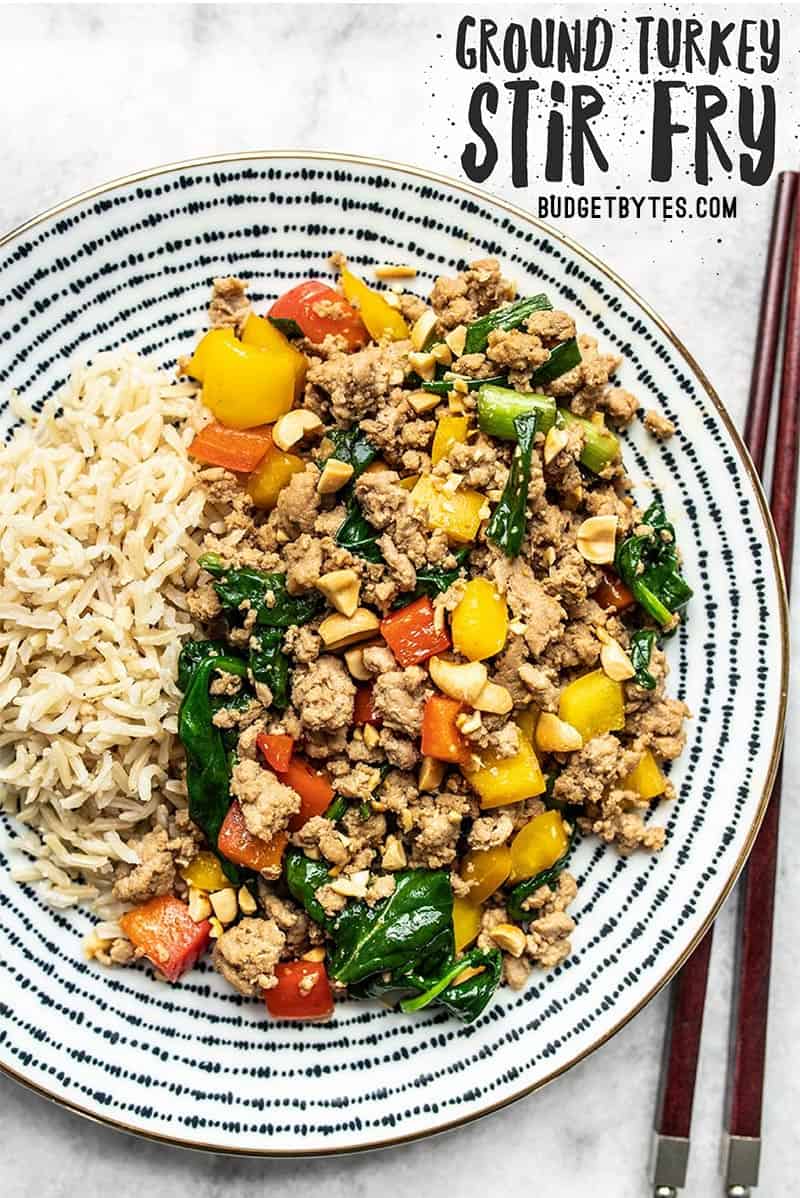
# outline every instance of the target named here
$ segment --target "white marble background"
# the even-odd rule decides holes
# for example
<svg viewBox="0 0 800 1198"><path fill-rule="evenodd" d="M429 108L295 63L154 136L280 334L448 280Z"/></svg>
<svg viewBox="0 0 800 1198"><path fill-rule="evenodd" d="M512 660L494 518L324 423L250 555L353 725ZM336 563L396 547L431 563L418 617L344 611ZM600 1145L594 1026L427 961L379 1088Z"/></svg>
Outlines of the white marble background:
<svg viewBox="0 0 800 1198"><path fill-rule="evenodd" d="M469 80L452 69L452 37L461 6L242 6L0 6L0 227L3 231L70 194L151 164L240 149L294 147L344 150L389 157L457 174ZM138 1141L81 1120L5 1080L0 1083L0 1191L8 1198L159 1194L212 1198L279 1191L288 1198L322 1188L330 1198L443 1193L476 1198L490 1188L512 1198L535 1193L631 1198L649 1193L646 1166L667 998L663 993L613 1041L546 1090L486 1120L438 1139L355 1158L286 1163L213 1158ZM739 189L740 213L735 223L576 222L563 225L632 282L669 321L702 363L738 421L743 417L771 199ZM800 971L796 947L800 892L793 848L800 838L799 714L795 701L791 716L784 802L761 1193L772 1198L790 1193L800 1168L796 1114L800 1100ZM734 904L730 902L718 920L695 1111L693 1146L687 1195L703 1198L721 1192L717 1168L733 944ZM792 90L800 12L761 6L756 14L784 16L784 68L779 84L780 166L796 166L798 111ZM547 15L592 16L601 6L548 6ZM640 188L618 162L608 187ZM637 11L693 15L695 5L648 6ZM516 193L494 178L490 186L523 205L536 193ZM743 6L728 4L725 18L757 15ZM633 94L619 93L618 114L634 103ZM604 10L613 21L632 10L611 5Z"/></svg>

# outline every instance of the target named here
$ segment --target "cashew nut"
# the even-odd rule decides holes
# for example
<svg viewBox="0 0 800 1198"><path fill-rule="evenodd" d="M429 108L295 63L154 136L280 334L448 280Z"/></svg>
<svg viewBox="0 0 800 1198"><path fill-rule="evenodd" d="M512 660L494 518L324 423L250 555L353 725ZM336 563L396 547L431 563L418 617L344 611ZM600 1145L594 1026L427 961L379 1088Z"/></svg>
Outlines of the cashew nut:
<svg viewBox="0 0 800 1198"><path fill-rule="evenodd" d="M326 648L330 650L342 649L368 639L378 631L380 622L375 614L366 608L358 607L350 618L338 612L329 616L320 623L319 631Z"/></svg>
<svg viewBox="0 0 800 1198"><path fill-rule="evenodd" d="M331 494L336 492L349 482L354 472L353 465L330 457L322 469L317 485L317 491L321 494Z"/></svg>
<svg viewBox="0 0 800 1198"><path fill-rule="evenodd" d="M347 667L352 677L358 681L369 681L371 674L364 666L363 647L356 647L345 652L344 656Z"/></svg>
<svg viewBox="0 0 800 1198"><path fill-rule="evenodd" d="M280 417L273 426L272 434L274 443L279 450L287 451L307 436L315 435L322 432L323 424L318 415L307 409L295 409Z"/></svg>
<svg viewBox="0 0 800 1198"><path fill-rule="evenodd" d="M432 681L442 692L450 697L473 705L486 684L488 676L486 666L479 662L472 662L459 664L434 655L428 662Z"/></svg>
<svg viewBox="0 0 800 1198"><path fill-rule="evenodd" d="M551 713L542 711L536 726L536 744L543 752L570 752L582 748L584 742L581 734L575 727Z"/></svg>
<svg viewBox="0 0 800 1198"><path fill-rule="evenodd" d="M527 943L525 934L520 927L509 923L502 923L495 926L489 931L489 935L498 947L516 958L520 957L524 951Z"/></svg>
<svg viewBox="0 0 800 1198"><path fill-rule="evenodd" d="M352 617L358 608L360 593L360 578L353 569L347 568L328 572L320 577L316 582L316 586L336 610L347 617Z"/></svg>
<svg viewBox="0 0 800 1198"><path fill-rule="evenodd" d="M606 675L614 681L622 682L635 676L635 670L629 657L616 640L610 638L602 646L600 656L601 666Z"/></svg>
<svg viewBox="0 0 800 1198"><path fill-rule="evenodd" d="M506 714L512 710L513 700L510 691L505 687L490 681L487 681L474 701L473 706L479 711L495 714Z"/></svg>
<svg viewBox="0 0 800 1198"><path fill-rule="evenodd" d="M582 522L577 531L577 547L584 559L596 565L610 564L614 561L618 520L617 515L601 515L590 517Z"/></svg>
<svg viewBox="0 0 800 1198"><path fill-rule="evenodd" d="M419 770L418 781L419 791L430 792L438 790L442 782L445 771L445 763L429 756L424 756Z"/></svg>
<svg viewBox="0 0 800 1198"><path fill-rule="evenodd" d="M545 439L543 454L544 464L549 465L557 455L565 448L568 442L568 434L566 430L555 425L548 432Z"/></svg>
<svg viewBox="0 0 800 1198"><path fill-rule="evenodd" d="M445 336L445 341L448 346L456 357L460 357L464 351L467 330L465 325L461 324L449 332Z"/></svg>
<svg viewBox="0 0 800 1198"><path fill-rule="evenodd" d="M408 356L409 366L425 381L432 381L435 376L437 363L435 358L431 352L411 352Z"/></svg>
<svg viewBox="0 0 800 1198"><path fill-rule="evenodd" d="M405 397L412 408L418 415L422 415L435 409L442 401L442 396L435 393L419 390L406 393Z"/></svg>
<svg viewBox="0 0 800 1198"><path fill-rule="evenodd" d="M412 344L412 348L417 351L422 351L437 323L437 317L435 312L427 307L416 321L411 330L410 339Z"/></svg>

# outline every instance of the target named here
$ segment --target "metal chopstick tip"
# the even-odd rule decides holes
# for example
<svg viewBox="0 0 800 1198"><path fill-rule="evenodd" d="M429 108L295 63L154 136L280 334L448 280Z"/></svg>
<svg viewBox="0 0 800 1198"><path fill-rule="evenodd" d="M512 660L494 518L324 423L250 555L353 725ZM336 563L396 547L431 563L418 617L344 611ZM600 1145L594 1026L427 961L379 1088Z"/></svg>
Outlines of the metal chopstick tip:
<svg viewBox="0 0 800 1198"><path fill-rule="evenodd" d="M728 1187L727 1192L728 1198L750 1198L751 1190L749 1186L734 1184Z"/></svg>
<svg viewBox="0 0 800 1198"><path fill-rule="evenodd" d="M654 1198L678 1198L678 1191L676 1187L669 1185L659 1185L654 1188L653 1194Z"/></svg>

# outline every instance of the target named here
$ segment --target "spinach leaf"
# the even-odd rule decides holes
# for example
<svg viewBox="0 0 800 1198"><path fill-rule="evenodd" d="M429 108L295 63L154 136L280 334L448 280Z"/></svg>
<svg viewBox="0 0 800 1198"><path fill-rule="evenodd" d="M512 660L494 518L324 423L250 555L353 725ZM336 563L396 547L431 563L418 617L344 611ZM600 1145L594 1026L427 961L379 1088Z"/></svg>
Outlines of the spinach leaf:
<svg viewBox="0 0 800 1198"><path fill-rule="evenodd" d="M346 515L335 536L336 543L342 547L372 563L382 563L383 557L377 543L379 534L363 515L354 493L351 493L346 501Z"/></svg>
<svg viewBox="0 0 800 1198"><path fill-rule="evenodd" d="M631 637L630 652L630 659L635 671L635 680L638 686L648 690L654 689L657 681L649 671L649 665L653 647L657 640L657 631L649 629L641 629L634 632Z"/></svg>
<svg viewBox="0 0 800 1198"><path fill-rule="evenodd" d="M487 953L477 949L472 949L457 960L451 960L438 978L424 991L415 997L404 1000L401 1004L403 1011L412 1012L420 1010L434 1002L449 988L456 977L467 968L476 968L488 966L495 963L495 956L501 960L499 951L495 949Z"/></svg>
<svg viewBox="0 0 800 1198"><path fill-rule="evenodd" d="M282 629L256 629L250 639L248 666L254 682L259 682L268 686L272 694L272 707L283 712L289 704L289 661L282 649L284 634Z"/></svg>
<svg viewBox="0 0 800 1198"><path fill-rule="evenodd" d="M532 913L523 907L523 903L539 888L546 885L553 887L557 884L558 877L566 865L576 839L577 822L573 821L569 840L566 850L558 860L551 866L528 879L523 880L513 887L507 899L506 906L509 916L515 921L524 921L533 918Z"/></svg>
<svg viewBox="0 0 800 1198"><path fill-rule="evenodd" d="M524 536L526 521L526 509L531 470L531 458L538 417L536 411L515 418L514 423L517 435L511 466L504 489L487 527L486 536L510 558L519 554Z"/></svg>
<svg viewBox="0 0 800 1198"><path fill-rule="evenodd" d="M284 859L285 876L288 888L293 897L299 902L314 921L327 931L331 931L335 920L327 915L315 896L316 890L330 882L328 865L323 861L314 861L297 849L290 849Z"/></svg>
<svg viewBox="0 0 800 1198"><path fill-rule="evenodd" d="M291 340L301 338L305 336L302 329L294 319L268 316L267 318L272 325L287 338Z"/></svg>
<svg viewBox="0 0 800 1198"><path fill-rule="evenodd" d="M656 501L643 516L643 524L648 526L649 532L629 536L618 546L615 561L616 570L631 590L640 606L665 630L672 630L677 623L679 614L694 593L682 576L676 545L674 527L668 522L662 505Z"/></svg>
<svg viewBox="0 0 800 1198"><path fill-rule="evenodd" d="M329 456L353 466L353 481L378 457L379 452L358 426L353 426L347 430L336 428L327 431L326 436L334 446L333 451Z"/></svg>
<svg viewBox="0 0 800 1198"><path fill-rule="evenodd" d="M203 640L192 640L184 643L179 656L177 683L181 691L185 692L197 665L207 658L223 656L227 651L225 644L221 641Z"/></svg>
<svg viewBox="0 0 800 1198"><path fill-rule="evenodd" d="M350 903L338 916L333 931L335 947L331 957L331 974L344 984L360 981L372 974L401 968L418 959L434 938L452 925L452 891L447 873L443 871L412 870L395 874L396 885L394 893L371 908L364 902Z"/></svg>
<svg viewBox="0 0 800 1198"><path fill-rule="evenodd" d="M467 1023L473 1022L483 1011L493 996L499 983L502 970L502 955L498 949L488 950L472 949L457 960L450 960L440 976L422 992L401 1002L401 1009L406 1012L417 1011L433 1003L444 1006L456 1017ZM456 984L452 982L467 968L482 968L482 972Z"/></svg>
<svg viewBox="0 0 800 1198"><path fill-rule="evenodd" d="M214 706L208 690L212 676L218 669L245 678L247 670L246 663L237 656L208 656L196 665L179 710L178 729L187 757L187 781L190 817L203 832L212 848L216 851L219 832L230 805L228 756L221 731L213 723ZM238 869L223 859L223 869L232 881L238 880Z"/></svg>
<svg viewBox="0 0 800 1198"><path fill-rule="evenodd" d="M234 623L242 620L242 604L246 602L256 610L256 625L267 628L282 629L304 624L315 617L324 608L324 599L319 593L310 592L299 595L289 595L286 586L286 574L277 572L266 572L251 568L228 568L213 555L205 555L200 560L200 565L215 576L214 587L227 618Z"/></svg>

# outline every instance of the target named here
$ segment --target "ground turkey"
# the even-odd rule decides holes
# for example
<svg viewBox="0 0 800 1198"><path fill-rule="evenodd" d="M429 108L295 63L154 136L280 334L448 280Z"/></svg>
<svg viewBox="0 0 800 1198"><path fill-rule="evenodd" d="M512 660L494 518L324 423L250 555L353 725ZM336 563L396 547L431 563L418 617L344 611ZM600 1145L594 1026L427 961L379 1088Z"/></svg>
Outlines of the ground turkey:
<svg viewBox="0 0 800 1198"><path fill-rule="evenodd" d="M320 505L320 496L317 490L319 471L315 465L309 464L303 472L294 474L286 486L282 488L279 494L274 512L274 521L279 531L289 540L295 540L302 532L313 532Z"/></svg>
<svg viewBox="0 0 800 1198"><path fill-rule="evenodd" d="M304 728L319 732L333 732L350 726L353 722L355 687L349 674L340 660L330 655L324 655L308 665L295 671L292 684L292 701Z"/></svg>
<svg viewBox="0 0 800 1198"><path fill-rule="evenodd" d="M408 491L396 485L400 478L395 471L378 471L360 476L356 486L356 496L366 519L376 528L384 532L392 541L397 550L408 557L415 567L426 563L428 548L428 534L424 517L411 501Z"/></svg>
<svg viewBox="0 0 800 1198"><path fill-rule="evenodd" d="M213 953L213 965L238 992L247 997L256 997L263 991L274 987L277 983L274 970L281 957L285 941L284 934L273 919L245 918L236 925L223 933L216 942Z"/></svg>
<svg viewBox="0 0 800 1198"><path fill-rule="evenodd" d="M196 851L196 842L192 836L179 836L171 839L165 829L157 827L143 837L134 847L140 857L140 864L116 881L113 887L113 897L121 902L142 903L151 898L171 893L176 879L176 867L187 864Z"/></svg>
<svg viewBox="0 0 800 1198"><path fill-rule="evenodd" d="M211 328L233 328L236 332L240 332L251 310L251 306L246 294L247 283L235 277L214 278L212 297L209 307L209 319Z"/></svg>
<svg viewBox="0 0 800 1198"><path fill-rule="evenodd" d="M427 671L417 666L399 670L393 670L379 676L375 681L372 699L374 713L380 717L384 726L395 730L409 737L420 737L425 703L433 692L429 684Z"/></svg>
<svg viewBox="0 0 800 1198"><path fill-rule="evenodd" d="M468 270L454 277L439 276L436 281L430 296L430 304L436 312L441 326L444 330L456 328L460 324L468 324L478 316L514 299L516 292L515 284L501 276L498 259L488 258L473 262Z"/></svg>
<svg viewBox="0 0 800 1198"><path fill-rule="evenodd" d="M313 393L322 393L329 405L332 415L340 425L346 426L376 411L395 388L402 386L408 367L409 342L396 342L389 345L372 345L356 353L336 355L324 362L314 361L307 371L307 389Z"/></svg>
<svg viewBox="0 0 800 1198"><path fill-rule="evenodd" d="M247 829L252 835L268 841L275 835L286 828L292 816L299 812L301 803L299 795L291 788L282 784L270 770L261 766L257 761L246 758L237 762L233 769L231 781L231 793L239 800Z"/></svg>

